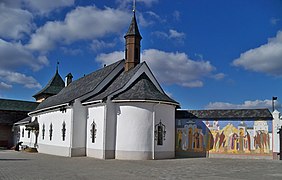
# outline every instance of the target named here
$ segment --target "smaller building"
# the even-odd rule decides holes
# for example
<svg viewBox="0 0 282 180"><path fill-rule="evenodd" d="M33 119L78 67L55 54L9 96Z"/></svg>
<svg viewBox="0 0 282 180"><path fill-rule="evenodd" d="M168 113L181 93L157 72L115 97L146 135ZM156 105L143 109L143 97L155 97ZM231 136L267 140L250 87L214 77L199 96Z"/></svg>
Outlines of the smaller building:
<svg viewBox="0 0 282 180"><path fill-rule="evenodd" d="M16 100L6 99L0 99L0 147L7 148L9 148L13 146L19 137L17 133L16 129L13 128L14 124L15 123L27 117L28 117L28 112L32 111L37 107L39 103L33 102Z"/></svg>

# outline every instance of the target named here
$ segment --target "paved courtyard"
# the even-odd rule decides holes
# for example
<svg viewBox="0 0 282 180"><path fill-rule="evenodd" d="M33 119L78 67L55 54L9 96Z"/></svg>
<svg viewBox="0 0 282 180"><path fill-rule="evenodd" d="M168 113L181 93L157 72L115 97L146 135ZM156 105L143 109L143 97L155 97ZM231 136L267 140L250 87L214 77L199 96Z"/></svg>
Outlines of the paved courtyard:
<svg viewBox="0 0 282 180"><path fill-rule="evenodd" d="M229 159L210 159L200 158L161 160L134 161L114 160L99 160L87 157L80 157L70 158L54 156L42 154L10 151L4 150L0 150L0 180L25 180L50 179L54 180L57 179L61 180L66 179L84 180L91 179L118 179L124 180L131 179L204 179L276 179L282 179L282 161L275 160Z"/></svg>

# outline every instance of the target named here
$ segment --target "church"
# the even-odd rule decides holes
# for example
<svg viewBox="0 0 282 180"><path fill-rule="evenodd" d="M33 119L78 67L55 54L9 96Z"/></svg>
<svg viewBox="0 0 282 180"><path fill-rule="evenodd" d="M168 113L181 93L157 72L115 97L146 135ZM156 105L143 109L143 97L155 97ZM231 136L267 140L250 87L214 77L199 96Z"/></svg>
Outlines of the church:
<svg viewBox="0 0 282 180"><path fill-rule="evenodd" d="M16 142L23 142L23 145L36 148L39 153L70 157L83 156L105 159L121 159L132 160L165 159L178 157L216 157L277 159L278 155L279 139L277 134L282 118L278 112L274 112L273 117L268 109L231 109L209 110L180 110L180 104L171 98L165 93L145 61L140 63L141 43L142 37L139 31L134 10L128 31L125 35L125 59L118 59L112 64L108 65L74 81L71 72L66 76L65 81L60 76L57 68L54 75L45 87L33 96L39 104L35 104L28 114L29 116L14 124L17 138Z"/></svg>
<svg viewBox="0 0 282 180"><path fill-rule="evenodd" d="M103 159L134 159L138 160L172 158L175 156L175 109L180 106L179 103L169 97L164 91L145 62L140 63L141 41L142 37L139 31L134 11L128 31L125 35L125 59L119 60L81 78L73 81L70 73L66 78L65 85L57 70L54 76L45 88L44 88L34 96L38 102L41 102L36 109L29 113L30 119L19 123L22 133L20 141L27 142L25 133L35 132L31 134L30 143L36 147L39 153L43 153L69 157L80 156L85 156Z"/></svg>

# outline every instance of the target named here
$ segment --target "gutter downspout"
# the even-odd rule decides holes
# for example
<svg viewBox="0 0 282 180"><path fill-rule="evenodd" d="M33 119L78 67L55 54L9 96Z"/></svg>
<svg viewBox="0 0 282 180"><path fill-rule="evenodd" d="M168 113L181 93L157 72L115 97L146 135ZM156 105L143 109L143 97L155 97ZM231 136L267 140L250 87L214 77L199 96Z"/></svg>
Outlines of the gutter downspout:
<svg viewBox="0 0 282 180"><path fill-rule="evenodd" d="M152 127L152 158L154 161L155 157L155 125L156 111L155 113L156 109L156 106L162 103L160 103L160 102L158 103L153 105L152 110L153 108L153 119L152 124L153 122Z"/></svg>
<svg viewBox="0 0 282 180"><path fill-rule="evenodd" d="M107 99L105 104L104 107L104 121L103 136L103 159L106 159L106 142L107 144L106 140L106 136L107 132L106 133L107 129L107 113L108 103L108 99Z"/></svg>

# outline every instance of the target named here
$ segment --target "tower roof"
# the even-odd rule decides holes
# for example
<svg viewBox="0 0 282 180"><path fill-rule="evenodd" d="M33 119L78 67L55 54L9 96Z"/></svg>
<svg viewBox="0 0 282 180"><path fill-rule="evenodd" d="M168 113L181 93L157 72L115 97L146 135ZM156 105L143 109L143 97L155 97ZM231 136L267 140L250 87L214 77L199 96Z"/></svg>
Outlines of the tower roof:
<svg viewBox="0 0 282 180"><path fill-rule="evenodd" d="M55 74L52 78L44 88L34 95L32 96L35 98L39 96L44 94L53 95L57 94L63 89L65 85L63 80L59 74L57 69Z"/></svg>
<svg viewBox="0 0 282 180"><path fill-rule="evenodd" d="M138 25L136 19L135 13L134 11L133 16L131 22L131 23L127 32L125 36L125 37L130 36L136 36L140 38L141 40L142 38L142 37L139 31Z"/></svg>

